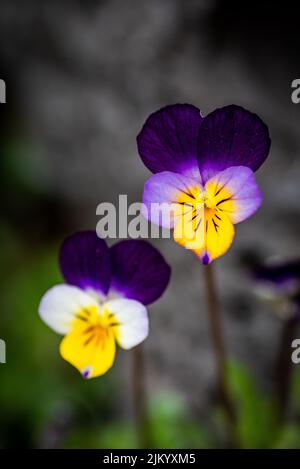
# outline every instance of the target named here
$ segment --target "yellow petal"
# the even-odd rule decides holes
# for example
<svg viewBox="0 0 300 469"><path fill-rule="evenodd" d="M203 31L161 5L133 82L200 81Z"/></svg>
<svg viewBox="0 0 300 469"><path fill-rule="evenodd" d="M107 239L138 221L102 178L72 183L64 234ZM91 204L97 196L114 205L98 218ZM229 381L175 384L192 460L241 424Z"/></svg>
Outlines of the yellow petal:
<svg viewBox="0 0 300 469"><path fill-rule="evenodd" d="M234 227L226 213L222 212L217 212L212 209L205 209L204 237L204 241L203 244L194 250L204 263L209 263L224 254L229 248L232 243L234 236Z"/></svg>
<svg viewBox="0 0 300 469"><path fill-rule="evenodd" d="M201 259L204 263L208 263L225 253L229 249L234 237L234 227L226 213L207 208L200 210L194 210L191 208L183 213L176 225L174 231L174 237L175 241L186 248L194 251Z"/></svg>
<svg viewBox="0 0 300 469"><path fill-rule="evenodd" d="M194 206L190 206L184 205L182 208L182 212L175 226L173 235L176 242L188 249L195 250L204 245L204 232L203 228L204 224L204 210L200 204L198 208Z"/></svg>
<svg viewBox="0 0 300 469"><path fill-rule="evenodd" d="M102 375L110 369L114 362L116 346L113 331L109 328L99 325L92 325L79 319L73 322L73 329L62 341L60 345L60 352L63 358L77 368L84 378L90 378Z"/></svg>
<svg viewBox="0 0 300 469"><path fill-rule="evenodd" d="M217 178L213 178L207 182L205 187L208 199L211 201L213 207L215 207L218 212L222 211L226 213L230 220L231 215L235 213L237 209L237 205L235 199L234 201L233 195L229 188L224 184L220 184Z"/></svg>

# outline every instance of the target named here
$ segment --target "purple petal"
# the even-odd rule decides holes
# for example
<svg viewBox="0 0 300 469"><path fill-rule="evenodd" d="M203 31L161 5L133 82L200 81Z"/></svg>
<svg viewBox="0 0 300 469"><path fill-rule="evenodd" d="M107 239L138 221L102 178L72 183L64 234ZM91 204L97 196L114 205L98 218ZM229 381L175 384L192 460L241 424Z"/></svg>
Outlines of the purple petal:
<svg viewBox="0 0 300 469"><path fill-rule="evenodd" d="M199 128L203 119L198 108L188 104L175 104L163 108L149 116L137 138L138 150L142 160L148 169L154 173L165 171L169 171L181 173L189 175L199 175L199 171L197 161L197 143Z"/></svg>
<svg viewBox="0 0 300 469"><path fill-rule="evenodd" d="M110 249L111 257L112 279L111 288L124 296L128 298L137 300L146 305L155 301L163 294L168 284L171 272L170 268L159 251L152 246L149 242L142 240L125 240L116 244Z"/></svg>
<svg viewBox="0 0 300 469"><path fill-rule="evenodd" d="M175 204L180 194L189 192L192 188L201 186L200 181L200 177L197 179L180 175L176 173L166 171L152 176L145 184L143 196L143 213L146 218L153 223L160 225L167 228L173 228L176 220L176 207L174 206L175 210L172 210L172 204Z"/></svg>
<svg viewBox="0 0 300 469"><path fill-rule="evenodd" d="M258 265L252 270L255 280L260 282L266 287L270 287L280 295L286 296L293 305L296 306L296 311L293 312L297 314L298 320L300 319L300 259L296 259L296 260L273 264L265 265Z"/></svg>
<svg viewBox="0 0 300 469"><path fill-rule="evenodd" d="M254 271L255 278L259 280L271 282L276 286L276 285L280 286L290 281L295 281L300 282L300 259L292 261L288 261L271 265L263 265L255 268Z"/></svg>
<svg viewBox="0 0 300 469"><path fill-rule="evenodd" d="M105 241L97 237L94 231L78 232L66 239L62 245L60 253L60 265L62 273L67 283L77 286L83 289L87 289L91 288L100 292L106 295L109 289L111 276L110 271L110 261L109 250Z"/></svg>
<svg viewBox="0 0 300 469"><path fill-rule="evenodd" d="M270 147L271 142L269 137L268 128L258 116L238 106L231 105L216 110L211 113L204 119L199 133L198 146L198 160L200 172L203 180L205 182L216 173L233 166L246 166L255 171L260 167L267 157Z"/></svg>

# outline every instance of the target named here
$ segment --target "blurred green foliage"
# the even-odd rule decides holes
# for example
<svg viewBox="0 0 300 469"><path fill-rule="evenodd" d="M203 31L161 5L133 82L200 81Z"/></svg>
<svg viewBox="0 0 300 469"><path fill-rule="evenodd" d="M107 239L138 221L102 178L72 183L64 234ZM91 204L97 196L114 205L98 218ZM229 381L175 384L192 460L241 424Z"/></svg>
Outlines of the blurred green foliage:
<svg viewBox="0 0 300 469"><path fill-rule="evenodd" d="M246 368L236 361L231 361L228 366L228 380L230 388L230 392L236 409L236 426L237 440L239 448L252 449L282 448L300 448L300 416L299 412L300 408L300 373L296 370L291 388L290 407L286 421L278 421L276 414L276 407L273 395L267 395L260 390L256 380ZM295 402L299 408L298 413L295 408Z"/></svg>
<svg viewBox="0 0 300 469"><path fill-rule="evenodd" d="M236 362L230 362L228 369L228 374L231 396L235 406L237 419L236 425L236 429L239 445L243 448L267 448L271 446L273 438L275 419L271 400L264 396L259 390L255 381L245 367Z"/></svg>
<svg viewBox="0 0 300 469"><path fill-rule="evenodd" d="M176 393L172 392L166 393L159 393L150 399L148 410L148 432L151 442L149 446L153 448L208 448L213 446L209 435L202 431L199 424L188 412L183 402ZM87 447L109 448L113 449L120 448L138 448L138 438L132 421L126 421L119 419L106 424L104 429L99 425L92 430L88 427L84 428L74 429L65 441L65 445L70 448Z"/></svg>
<svg viewBox="0 0 300 469"><path fill-rule="evenodd" d="M152 446L155 448L212 448L214 444L213 438L209 431L194 418L191 415L183 401L176 393L169 392L159 394L152 399L149 404L149 417L150 433L152 436Z"/></svg>

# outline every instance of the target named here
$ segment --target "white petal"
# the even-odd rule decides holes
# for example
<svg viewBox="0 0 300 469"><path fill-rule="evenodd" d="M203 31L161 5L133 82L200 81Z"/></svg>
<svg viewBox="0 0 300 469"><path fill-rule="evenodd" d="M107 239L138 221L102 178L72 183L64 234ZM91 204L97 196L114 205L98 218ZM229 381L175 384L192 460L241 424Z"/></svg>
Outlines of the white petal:
<svg viewBox="0 0 300 469"><path fill-rule="evenodd" d="M67 334L71 328L72 322L80 309L85 308L94 307L98 308L98 304L93 298L78 287L67 285L57 285L48 290L42 298L39 307L39 312L40 316L45 323L56 332L63 335Z"/></svg>
<svg viewBox="0 0 300 469"><path fill-rule="evenodd" d="M114 319L120 324L115 329L115 335L118 345L124 349L129 349L139 344L148 336L149 326L148 315L146 307L138 301L126 299L115 299L117 300L112 300L105 303L104 308L110 311L114 315Z"/></svg>

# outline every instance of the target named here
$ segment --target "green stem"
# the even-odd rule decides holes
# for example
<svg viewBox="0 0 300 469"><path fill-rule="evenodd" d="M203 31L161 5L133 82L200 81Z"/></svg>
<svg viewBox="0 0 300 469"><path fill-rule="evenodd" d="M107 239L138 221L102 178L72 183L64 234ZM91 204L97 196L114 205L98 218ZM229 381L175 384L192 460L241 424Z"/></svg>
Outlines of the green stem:
<svg viewBox="0 0 300 469"><path fill-rule="evenodd" d="M291 347L291 344L294 337L295 327L298 322L298 316L292 313L291 316L284 321L282 329L275 371L275 391L277 406L277 414L279 422L285 419L289 400L289 395L292 372Z"/></svg>
<svg viewBox="0 0 300 469"><path fill-rule="evenodd" d="M145 371L144 350L142 345L138 345L140 346L135 347L132 352L133 356L132 373L133 387L133 395L134 415L136 428L137 432L138 440L140 448L148 448L149 446L147 427L148 427L147 421L146 398L145 375Z"/></svg>
<svg viewBox="0 0 300 469"><path fill-rule="evenodd" d="M228 390L226 367L227 366L226 353L221 322L220 311L212 264L208 264L204 269L207 299L208 313L212 339L216 363L219 397L229 420L233 424L235 420L235 414Z"/></svg>

